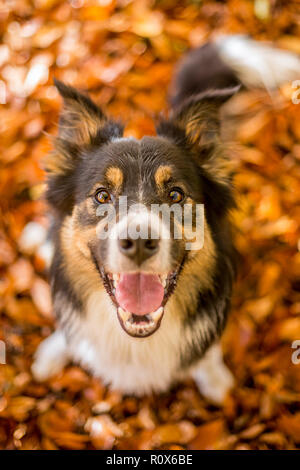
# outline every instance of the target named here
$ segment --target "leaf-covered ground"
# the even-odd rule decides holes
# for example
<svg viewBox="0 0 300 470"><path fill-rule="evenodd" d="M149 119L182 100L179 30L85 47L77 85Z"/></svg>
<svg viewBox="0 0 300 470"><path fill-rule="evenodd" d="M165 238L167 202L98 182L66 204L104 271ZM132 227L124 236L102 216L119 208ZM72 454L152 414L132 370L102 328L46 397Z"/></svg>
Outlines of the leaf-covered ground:
<svg viewBox="0 0 300 470"><path fill-rule="evenodd" d="M175 63L188 48L197 46L219 33L247 33L258 39L275 41L279 46L300 53L300 10L298 1L244 0L217 1L133 0L15 0L0 3L1 38L0 53L0 208L0 339L6 343L7 365L0 365L0 448L16 449L295 449L300 443L300 366L292 363L292 341L300 339L299 246L300 107L292 103L290 84L271 97L265 92L244 92L233 99L225 112L230 138L237 141L232 155L237 167L236 185L239 207L234 216L236 227L236 242L241 255L231 317L223 339L225 358L236 379L236 387L222 408L213 407L201 397L192 381L180 385L165 395L136 399L108 389L77 366L71 365L58 377L48 383L36 384L30 374L32 356L39 342L51 332L53 327L49 289L42 259L34 249L32 253L20 237L27 222L34 221L46 226L46 208L40 197L43 191L43 172L40 164L50 147L48 135L55 133L60 101L52 82L54 76L90 92L95 99L115 116L127 117L126 135L140 136L154 133L152 116L166 107L168 86Z"/></svg>

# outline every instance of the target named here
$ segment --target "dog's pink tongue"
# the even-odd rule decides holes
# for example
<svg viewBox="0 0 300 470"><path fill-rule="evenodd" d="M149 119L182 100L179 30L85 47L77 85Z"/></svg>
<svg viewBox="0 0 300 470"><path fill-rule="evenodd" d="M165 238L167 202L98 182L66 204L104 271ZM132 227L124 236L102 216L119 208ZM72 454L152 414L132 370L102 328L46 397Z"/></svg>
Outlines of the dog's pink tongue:
<svg viewBox="0 0 300 470"><path fill-rule="evenodd" d="M122 309L137 315L144 315L156 311L160 306L163 300L164 294L164 289L157 275L150 275L137 273L135 274L121 274L116 290L115 295L118 303Z"/></svg>

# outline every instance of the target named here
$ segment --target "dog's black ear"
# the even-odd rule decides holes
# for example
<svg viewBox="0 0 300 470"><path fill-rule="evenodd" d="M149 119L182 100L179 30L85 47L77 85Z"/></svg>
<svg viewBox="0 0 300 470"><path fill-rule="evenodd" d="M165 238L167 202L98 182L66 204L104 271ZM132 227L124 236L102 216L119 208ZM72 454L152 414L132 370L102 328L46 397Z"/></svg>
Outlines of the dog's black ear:
<svg viewBox="0 0 300 470"><path fill-rule="evenodd" d="M101 140L101 131L104 130L109 121L105 114L102 111L91 99L74 88L63 83L55 79L54 82L59 92L63 99L63 109L60 116L59 127L59 137L64 140L70 142L75 145L87 145L94 141L95 137ZM120 132L119 125L116 131L119 135Z"/></svg>
<svg viewBox="0 0 300 470"><path fill-rule="evenodd" d="M184 141L185 145L192 149L193 155L200 167L206 171L214 179L221 183L225 182L228 178L228 162L222 145L220 139L220 107L241 88L238 86L231 88L216 90L206 91L202 93L190 96L172 111L169 120L161 124L158 129L158 133L164 135L168 134L179 141Z"/></svg>
<svg viewBox="0 0 300 470"><path fill-rule="evenodd" d="M65 212L72 207L73 199L73 189L74 185L73 176L79 160L84 155L89 155L84 150L93 145L100 145L110 140L115 137L121 137L123 133L123 127L118 123L109 119L102 111L91 99L74 88L55 79L55 84L59 92L63 99L63 108L60 116L58 134L54 139L54 151L49 154L45 161L45 169L48 174L48 187L46 195L49 202L58 209Z"/></svg>
<svg viewBox="0 0 300 470"><path fill-rule="evenodd" d="M198 147L209 146L214 143L218 137L220 129L220 122L219 115L220 107L240 89L239 85L238 87L207 91L196 95L192 95L184 101L172 112L171 119L175 124L184 130L190 144Z"/></svg>
<svg viewBox="0 0 300 470"><path fill-rule="evenodd" d="M158 134L171 138L178 145L184 147L197 164L199 168L199 177L201 177L204 194L208 209L221 218L229 209L235 206L234 200L232 182L233 170L232 159L226 147L223 143L220 134L220 106L239 90L239 86L233 88L209 91L189 97L172 111L169 120L161 122L157 130Z"/></svg>

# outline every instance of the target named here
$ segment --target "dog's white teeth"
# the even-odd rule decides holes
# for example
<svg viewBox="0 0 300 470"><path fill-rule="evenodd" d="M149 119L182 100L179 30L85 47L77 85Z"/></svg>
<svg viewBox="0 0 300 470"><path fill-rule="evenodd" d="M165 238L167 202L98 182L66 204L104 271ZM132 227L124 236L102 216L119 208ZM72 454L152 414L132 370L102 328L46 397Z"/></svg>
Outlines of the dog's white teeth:
<svg viewBox="0 0 300 470"><path fill-rule="evenodd" d="M118 312L119 316L122 320L124 326L127 331L134 335L144 336L150 333L155 327L157 323L162 316L163 312L163 307L161 307L154 312L150 314L145 315L147 321L137 323L135 322L131 313L123 310L121 307L118 307Z"/></svg>
<svg viewBox="0 0 300 470"><path fill-rule="evenodd" d="M118 312L121 317L123 321L130 324L129 319L131 317L131 313L123 310L120 306L118 309Z"/></svg>
<svg viewBox="0 0 300 470"><path fill-rule="evenodd" d="M160 275L159 278L160 276L160 280L163 287L165 288L167 283L167 275Z"/></svg>
<svg viewBox="0 0 300 470"><path fill-rule="evenodd" d="M157 322L160 318L163 312L163 307L160 307L159 309L154 312L151 313L152 320L155 322Z"/></svg>
<svg viewBox="0 0 300 470"><path fill-rule="evenodd" d="M119 281L120 275L115 273L112 276L113 284L115 288L116 288Z"/></svg>

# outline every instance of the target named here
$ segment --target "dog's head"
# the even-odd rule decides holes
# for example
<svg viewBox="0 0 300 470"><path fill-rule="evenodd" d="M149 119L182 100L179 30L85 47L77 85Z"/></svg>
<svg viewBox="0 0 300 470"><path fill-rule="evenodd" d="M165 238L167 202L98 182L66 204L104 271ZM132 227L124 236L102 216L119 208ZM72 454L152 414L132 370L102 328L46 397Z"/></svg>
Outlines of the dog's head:
<svg viewBox="0 0 300 470"><path fill-rule="evenodd" d="M48 182L47 199L56 210L61 223L60 234L61 247L64 253L64 263L71 279L83 293L105 288L115 305L120 324L129 335L137 337L147 337L159 328L166 303L175 290L180 274L190 268L194 282L201 284L202 280L209 277L215 263L216 254L214 233L233 203L230 171L219 140L218 107L233 91L210 92L190 98L166 120L159 122L156 137L147 136L139 140L132 138L123 138L123 129L120 124L109 119L89 98L72 88L57 81L57 88L65 101L60 120L58 135L55 140L55 150L47 161ZM205 217L197 217L198 208L205 207ZM199 232L204 245L199 244ZM187 292L193 286L186 285Z"/></svg>

